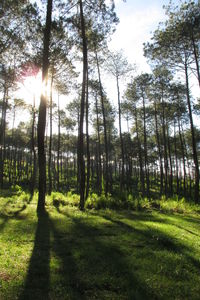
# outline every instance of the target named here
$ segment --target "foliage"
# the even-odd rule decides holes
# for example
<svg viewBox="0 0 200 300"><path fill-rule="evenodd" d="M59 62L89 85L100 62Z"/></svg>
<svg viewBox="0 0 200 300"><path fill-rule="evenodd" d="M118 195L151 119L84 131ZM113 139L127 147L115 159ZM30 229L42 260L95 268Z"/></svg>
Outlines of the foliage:
<svg viewBox="0 0 200 300"><path fill-rule="evenodd" d="M73 192L69 192L66 194L64 194L60 192L52 192L50 197L49 195L47 198L46 204L51 206L52 204L56 207L69 205L70 206L79 206L79 195L75 194L71 193Z"/></svg>

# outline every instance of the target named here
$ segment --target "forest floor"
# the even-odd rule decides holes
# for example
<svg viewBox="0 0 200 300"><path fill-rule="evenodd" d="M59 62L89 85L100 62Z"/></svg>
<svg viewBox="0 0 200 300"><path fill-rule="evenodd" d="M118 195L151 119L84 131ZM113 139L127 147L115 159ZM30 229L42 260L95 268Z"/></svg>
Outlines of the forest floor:
<svg viewBox="0 0 200 300"><path fill-rule="evenodd" d="M1 192L0 203L0 300L29 299L35 300L58 299L99 299L117 299L121 300L126 299L200 299L200 215L198 211L186 213L166 212L154 209L140 211L126 210L88 210L81 212L75 207L48 204L47 213L38 219L36 213L36 198L30 200L28 195L23 192L11 194Z"/></svg>

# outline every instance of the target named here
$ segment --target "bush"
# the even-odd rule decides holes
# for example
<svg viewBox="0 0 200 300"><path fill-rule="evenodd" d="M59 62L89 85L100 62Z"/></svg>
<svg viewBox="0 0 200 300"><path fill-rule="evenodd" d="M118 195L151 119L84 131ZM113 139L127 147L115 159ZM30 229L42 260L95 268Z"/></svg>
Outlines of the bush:
<svg viewBox="0 0 200 300"><path fill-rule="evenodd" d="M65 194L58 192L53 192L52 191L51 196L47 196L47 200L46 203L47 205L51 205L53 203L54 206L57 207L61 205L64 206L70 205L71 206L78 206L79 204L79 199L80 199L79 195L75 194L73 194L70 192L69 192L66 194Z"/></svg>
<svg viewBox="0 0 200 300"><path fill-rule="evenodd" d="M85 203L85 208L92 209L98 209L113 208L117 208L118 205L116 200L113 199L109 193L106 198L105 194L100 195L100 196L94 193L92 193L92 195L91 193Z"/></svg>
<svg viewBox="0 0 200 300"><path fill-rule="evenodd" d="M66 198L67 196L67 204L69 205L78 207L80 202L80 196L76 194L71 193L73 192L68 192Z"/></svg>

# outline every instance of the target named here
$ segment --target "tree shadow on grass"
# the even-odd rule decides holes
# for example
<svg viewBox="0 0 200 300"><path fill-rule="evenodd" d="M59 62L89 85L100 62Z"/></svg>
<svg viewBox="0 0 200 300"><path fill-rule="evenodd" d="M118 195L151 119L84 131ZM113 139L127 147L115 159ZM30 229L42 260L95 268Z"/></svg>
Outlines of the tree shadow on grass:
<svg viewBox="0 0 200 300"><path fill-rule="evenodd" d="M130 299L156 299L152 294L151 296L145 285L142 286L138 280L134 269L131 268L124 254L116 243L111 240L103 233L104 227L97 227L86 222L80 218L73 217L69 212L69 214L65 211L63 214L72 221L72 227L70 231L70 237L62 239L62 252L55 251L60 257L63 264L69 273L64 275L67 283L70 284L71 292L71 297L67 298L63 297L62 299ZM61 242L61 236L60 241L56 240L55 244L56 248ZM55 237L59 235L54 228ZM62 213L58 207L57 210Z"/></svg>
<svg viewBox="0 0 200 300"><path fill-rule="evenodd" d="M198 272L200 268L199 261L194 258L190 251L191 249L179 241L175 240L172 236L163 232L157 228L143 227L135 227L126 223L123 219L123 213L117 220L117 213L114 218L106 213L100 215L106 222L90 222L84 213L84 215L78 214L78 216L66 209L63 213L59 206L55 209L66 217L66 223L62 223L62 219L58 217L53 217L49 218L48 214L39 216L35 239L35 243L23 292L19 298L21 300L27 300L70 299L74 300L97 299L114 299L118 300L151 299L164 299L169 296L167 288L163 291L165 295L159 298L160 294L157 294L156 290L150 287L142 276L138 277L137 268L147 269L148 276L154 276L161 262L164 267L163 276L171 278L172 267L167 267L177 262L170 253L173 252L178 255L182 255L192 266L192 270ZM51 261L51 287L50 284L50 247L52 252ZM161 220L151 215L150 220L160 222ZM137 260L145 261L144 266L138 265ZM185 280L190 280L189 275L189 268ZM177 293L177 299L180 295L178 293L183 293L179 288ZM127 234L127 239L118 240ZM141 216L141 222L145 221L145 216ZM51 247L50 246L50 233L52 234ZM96 215L89 213L89 218ZM140 221L139 214L136 221ZM135 216L129 216L130 220ZM153 261L157 254L157 260ZM134 259L130 256L135 255ZM137 249L138 245L141 249ZM127 249L124 248L128 245Z"/></svg>
<svg viewBox="0 0 200 300"><path fill-rule="evenodd" d="M17 219L21 220L26 218L26 216L19 214L22 212L27 208L27 206L25 203L22 207L18 207L17 209L10 211L5 212L5 211L0 212L0 219L2 219L3 220L1 224L0 225L0 233L3 230L6 225L7 222L12 219ZM29 203L28 201L27 203Z"/></svg>
<svg viewBox="0 0 200 300"><path fill-rule="evenodd" d="M42 214L38 214L38 222L35 237L34 247L33 250L29 265L29 267L25 283L24 289L22 293L19 297L20 300L30 300L28 299L37 300L49 300L49 291L50 269L49 265L50 259L50 233L49 220L49 216L47 212Z"/></svg>
<svg viewBox="0 0 200 300"><path fill-rule="evenodd" d="M143 241L147 243L149 249L156 250L165 250L179 254L182 254L193 266L199 273L200 269L200 260L196 259L193 255L192 250L189 246L187 246L179 240L171 235L161 231L157 228L154 228L147 226L146 229L139 229L132 226L126 223L121 220L116 219L105 213L101 213L102 217L116 225L123 229L127 232L135 232L138 236L142 237ZM197 235L181 226L177 225L170 221L164 220L159 217L151 215L150 219L146 214L146 221L151 221L155 223L156 222L172 225L180 229L188 232L193 235ZM141 221L145 221L145 215L141 216ZM138 222L140 219L139 214L137 217ZM132 216L132 219L135 218L135 216ZM129 217L130 219L130 214Z"/></svg>
<svg viewBox="0 0 200 300"><path fill-rule="evenodd" d="M76 300L80 299L83 300L85 299L84 292L84 287L81 280L80 275L77 271L78 267L73 256L73 251L75 250L76 246L74 242L73 232L74 231L70 232L70 236L67 236L59 230L56 227L53 221L51 221L51 232L53 233L53 237L54 241L53 240L52 250L57 258L60 262L60 264L55 271L57 274L57 278L54 283L55 287L57 287L56 291L52 291L53 299L72 299ZM87 270L84 271L87 272Z"/></svg>

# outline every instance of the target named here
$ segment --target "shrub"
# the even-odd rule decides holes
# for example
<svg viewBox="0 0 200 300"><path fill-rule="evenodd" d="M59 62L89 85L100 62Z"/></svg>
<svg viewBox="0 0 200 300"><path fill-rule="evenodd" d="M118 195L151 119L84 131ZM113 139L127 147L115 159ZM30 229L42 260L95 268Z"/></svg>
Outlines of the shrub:
<svg viewBox="0 0 200 300"><path fill-rule="evenodd" d="M51 194L51 198L54 206L58 207L60 205L67 205L66 196L63 194L59 192L52 192Z"/></svg>
<svg viewBox="0 0 200 300"><path fill-rule="evenodd" d="M85 208L92 209L99 209L112 208L116 208L117 205L117 201L112 198L110 194L108 194L106 198L105 194L100 195L100 196L94 193L91 193L85 203Z"/></svg>

